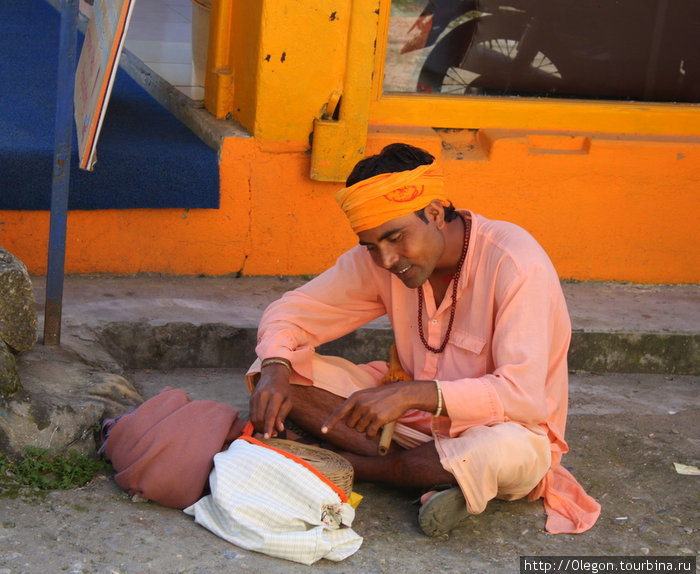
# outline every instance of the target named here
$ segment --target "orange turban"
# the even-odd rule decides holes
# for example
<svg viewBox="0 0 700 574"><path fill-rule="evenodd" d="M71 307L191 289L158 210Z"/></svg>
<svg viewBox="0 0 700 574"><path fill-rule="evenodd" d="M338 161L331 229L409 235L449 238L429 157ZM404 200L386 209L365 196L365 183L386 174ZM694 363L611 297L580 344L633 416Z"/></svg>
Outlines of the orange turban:
<svg viewBox="0 0 700 574"><path fill-rule="evenodd" d="M422 165L412 170L381 174L361 181L351 186L339 190L336 195L336 200L348 218L350 225L355 233L376 227L396 218L404 216L424 208L435 199L440 199L444 206L448 204L444 191L443 174L439 167L433 164Z"/></svg>

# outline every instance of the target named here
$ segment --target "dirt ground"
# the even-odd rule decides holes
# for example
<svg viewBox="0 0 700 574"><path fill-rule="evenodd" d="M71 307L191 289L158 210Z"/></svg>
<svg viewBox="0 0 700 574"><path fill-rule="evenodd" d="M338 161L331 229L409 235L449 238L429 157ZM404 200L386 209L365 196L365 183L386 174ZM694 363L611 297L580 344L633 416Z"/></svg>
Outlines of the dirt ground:
<svg viewBox="0 0 700 574"><path fill-rule="evenodd" d="M562 461L603 507L602 515L595 527L582 535L553 535L545 532L542 502L492 502L482 515L470 517L446 539L425 538L416 524L417 507L411 503L419 493L357 482L354 489L364 496L352 528L365 539L357 553L339 563L322 560L309 567L240 549L197 525L185 513L146 502L132 502L108 476L101 476L81 489L0 500L0 574L89 573L102 574L252 572L389 572L519 572L520 555L649 556L661 555L692 556L700 550L698 507L700 477L676 473L674 462L697 466L700 462L698 419L700 414L699 377L683 376L573 373L567 436L572 451ZM229 401L246 415L247 401L241 369L179 369L171 372L137 371L128 376L147 398L167 385L187 390L193 398Z"/></svg>

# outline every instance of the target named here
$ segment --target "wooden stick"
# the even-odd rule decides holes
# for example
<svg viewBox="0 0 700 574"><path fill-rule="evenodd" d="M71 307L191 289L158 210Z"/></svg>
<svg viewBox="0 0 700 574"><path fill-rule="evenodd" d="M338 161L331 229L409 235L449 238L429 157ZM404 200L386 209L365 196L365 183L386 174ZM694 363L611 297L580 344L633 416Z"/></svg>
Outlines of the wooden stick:
<svg viewBox="0 0 700 574"><path fill-rule="evenodd" d="M382 378L381 385L395 382L401 380L410 380L413 378L402 369L395 344L392 344L390 351L390 367L388 373ZM392 440L395 425L395 421L391 421L384 425L378 445L378 454L383 456L387 454Z"/></svg>
<svg viewBox="0 0 700 574"><path fill-rule="evenodd" d="M378 454L383 456L387 454L389 449L390 444L392 440L395 425L395 421L392 421L384 425L380 438L378 446Z"/></svg>

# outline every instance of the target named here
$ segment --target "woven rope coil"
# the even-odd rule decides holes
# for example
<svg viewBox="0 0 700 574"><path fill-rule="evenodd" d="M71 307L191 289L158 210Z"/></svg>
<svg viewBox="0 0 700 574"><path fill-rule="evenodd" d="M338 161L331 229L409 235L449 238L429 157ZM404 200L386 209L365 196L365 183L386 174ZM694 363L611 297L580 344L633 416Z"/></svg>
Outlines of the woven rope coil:
<svg viewBox="0 0 700 574"><path fill-rule="evenodd" d="M349 496L352 491L354 472L352 465L340 455L332 451L318 447L295 442L290 440L273 438L261 442L275 448L287 452L296 456L312 466L342 490Z"/></svg>

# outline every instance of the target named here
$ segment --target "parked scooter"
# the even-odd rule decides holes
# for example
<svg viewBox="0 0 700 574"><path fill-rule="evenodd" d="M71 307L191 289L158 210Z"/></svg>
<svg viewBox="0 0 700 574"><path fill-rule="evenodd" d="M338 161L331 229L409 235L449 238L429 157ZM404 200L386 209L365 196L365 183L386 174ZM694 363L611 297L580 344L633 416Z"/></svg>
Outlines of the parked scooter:
<svg viewBox="0 0 700 574"><path fill-rule="evenodd" d="M403 47L402 52L433 46L419 74L416 91L482 95L511 95L700 102L700 0L431 0L410 30L414 34Z"/></svg>

